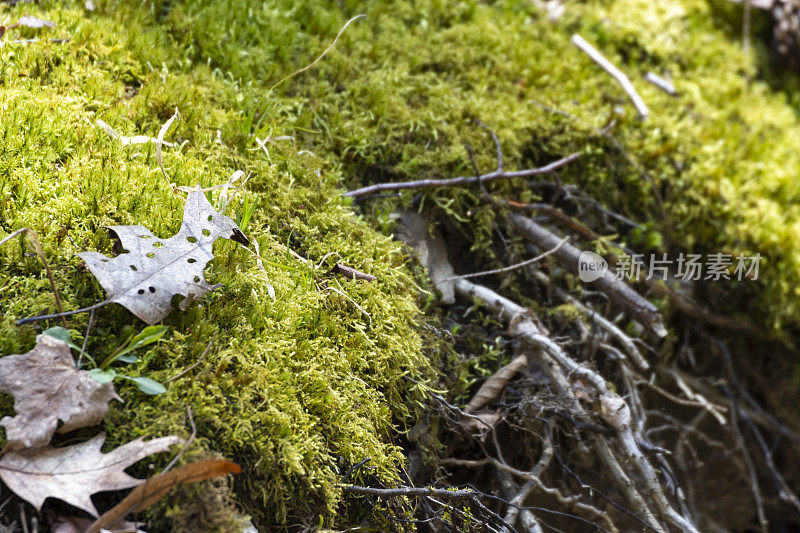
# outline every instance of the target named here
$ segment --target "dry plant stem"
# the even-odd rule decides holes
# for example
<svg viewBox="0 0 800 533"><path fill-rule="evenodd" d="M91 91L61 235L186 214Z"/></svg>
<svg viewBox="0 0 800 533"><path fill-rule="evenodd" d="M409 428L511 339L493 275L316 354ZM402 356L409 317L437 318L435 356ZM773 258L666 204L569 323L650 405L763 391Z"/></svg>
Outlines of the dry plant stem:
<svg viewBox="0 0 800 533"><path fill-rule="evenodd" d="M595 288L601 291L633 318L643 324L660 337L666 336L667 332L663 325L662 320L657 308L653 304L630 288L627 284L610 272L606 271L602 276L595 281L587 284L591 288ZM558 237L529 218L516 213L510 213L509 217L516 230L526 239L541 249L545 250L555 248L560 241ZM563 244L552 254L560 265L573 274L577 275L581 250L569 244Z"/></svg>
<svg viewBox="0 0 800 533"><path fill-rule="evenodd" d="M165 383L168 383L177 379L188 373L199 365L203 360L206 356L210 349L213 344L213 339L211 343L210 341L197 361L182 371L166 380Z"/></svg>
<svg viewBox="0 0 800 533"><path fill-rule="evenodd" d="M649 111L646 105L637 92L627 75L621 71L609 61L595 48L578 34L572 35L572 43L583 51L594 61L614 78L622 87L633 103L643 120L647 118Z"/></svg>
<svg viewBox="0 0 800 533"><path fill-rule="evenodd" d="M285 81L299 74L312 68L335 46L339 39L346 29L353 21L366 16L365 14L359 14L348 20L340 30L333 41L313 62L302 68L286 76L272 86L270 92Z"/></svg>
<svg viewBox="0 0 800 533"><path fill-rule="evenodd" d="M595 311L591 309L559 287L557 287L547 275L540 271L535 271L534 274L539 281L551 288L559 299L573 306L582 312L600 328L620 343L623 348L626 355L641 369L647 370L650 366L644 358L630 337L620 330L617 326Z"/></svg>
<svg viewBox="0 0 800 533"><path fill-rule="evenodd" d="M432 179L407 182L385 183L376 184L344 193L345 197L355 198L375 194L385 191L424 188L438 188L451 187L474 184L480 184L501 179L523 178L548 173L553 171L579 158L581 154L575 153L542 167L517 171L507 172L500 170L478 176L460 177L445 179Z"/></svg>
<svg viewBox="0 0 800 533"><path fill-rule="evenodd" d="M509 333L533 347L535 356L559 394L569 398L575 411L588 418L585 410L578 401L571 389L567 375L573 375L581 378L593 385L601 396L612 394L602 376L575 361L539 327L534 323L528 310L489 289L460 278L455 284L456 292L464 298L479 301L494 311L500 319L509 322ZM657 478L655 471L638 447L629 423L616 428L620 446L619 451L626 461L634 467L644 483L641 489L627 476L605 438L600 435L591 435L596 447L618 486L624 493L634 509L653 530L660 532L666 531L656 518L641 491L649 497L661 518L686 531L698 532L691 521L677 512L668 501Z"/></svg>
<svg viewBox="0 0 800 533"><path fill-rule="evenodd" d="M674 86L671 81L662 77L658 75L653 72L648 72L644 78L651 83L671 96L677 96L678 94Z"/></svg>
<svg viewBox="0 0 800 533"><path fill-rule="evenodd" d="M340 485L340 488L345 492L363 495L391 497L404 496L419 496L436 497L447 500L466 499L474 499L480 496L480 493L470 490L450 490L441 488L423 487L378 488L350 485Z"/></svg>
<svg viewBox="0 0 800 533"><path fill-rule="evenodd" d="M54 280L54 277L38 239L36 232L32 228L24 227L13 232L0 241L0 247L13 238L18 235L26 234L32 243L36 253L44 265L55 297L57 307L61 316L63 325L66 329L67 324L63 314L64 312L61 297Z"/></svg>
<svg viewBox="0 0 800 533"><path fill-rule="evenodd" d="M470 279L472 278L503 273L526 267L538 262L557 251L560 247L566 243L569 237L565 237L553 248L537 256L510 266L492 270L449 277L436 284L451 281L457 279Z"/></svg>
<svg viewBox="0 0 800 533"><path fill-rule="evenodd" d="M731 409L731 427L736 438L736 445L739 449L746 465L752 494L753 494L760 526L762 533L767 533L769 530L769 524L764 510L763 501L759 485L756 467L748 451L744 438L739 427L736 404L732 396L729 398Z"/></svg>
<svg viewBox="0 0 800 533"><path fill-rule="evenodd" d="M197 434L197 429L192 414L191 407L187 405L186 407L188 420L190 423L192 429L192 433L180 451L160 473L164 474L170 470L180 459L188 449L192 446Z"/></svg>

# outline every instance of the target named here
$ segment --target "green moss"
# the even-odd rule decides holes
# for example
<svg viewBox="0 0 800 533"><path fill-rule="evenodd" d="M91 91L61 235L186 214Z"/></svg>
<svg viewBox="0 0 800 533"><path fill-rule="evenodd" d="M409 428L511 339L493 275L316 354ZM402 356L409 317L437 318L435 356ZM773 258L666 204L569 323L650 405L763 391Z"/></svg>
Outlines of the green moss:
<svg viewBox="0 0 800 533"><path fill-rule="evenodd" d="M139 435L186 431L184 404L194 409L200 444L242 464L246 473L235 480L236 499L263 524L336 519L338 475L368 455L386 482L395 479L400 453L395 441L415 402L404 375L424 374L427 364L415 325L418 313L413 286L397 246L371 229L340 196L340 188L381 180L453 176L472 172L462 144L473 146L481 169L494 168L494 146L472 119L484 120L501 138L508 168L535 166L576 150L585 156L559 173L564 182L576 184L609 208L650 224L664 239L650 244L669 251L761 252L762 283L729 289L740 296L732 310L762 312L769 326L798 325L800 281L799 141L798 98L785 78L782 93L762 79L763 46L742 54L728 11L700 0L569 2L565 16L553 23L530 2L353 2L253 0L173 2L99 3L95 12L53 1L1 11L12 18L25 12L55 21L57 28L34 36L70 38L68 43L7 44L0 49L0 231L30 226L38 231L66 305L74 309L103 299L102 291L74 254L84 250L111 251L104 225L140 223L164 237L178 230L182 203L158 170L152 147L122 147L92 123L99 117L123 133L154 135L177 106L182 116L168 136L182 147L164 152L170 180L180 185L217 185L238 168L252 174L244 198L257 207L246 229L269 261L262 272L253 257L230 243L220 243L207 277L224 285L185 312L170 315L168 338L147 353L136 370L163 381L194 364L210 341L214 345L203 362L154 399L123 385L124 407L114 407L107 424L112 445ZM15 319L55 308L54 299L39 262L16 243L0 249L0 354L20 353L32 347L35 329L13 327ZM422 205L452 216L478 260L495 267L491 225L504 221L466 190L428 191ZM653 112L643 124L616 83L569 42L572 32L579 32L628 73ZM110 353L123 326L137 322L126 310L113 306L101 311L88 348L100 356ZM315 262L339 260L379 277L375 284L329 279L288 253L287 247ZM363 9L368 17L354 22L322 63L273 90L274 83L317 57L347 19ZM646 70L669 71L682 96L672 98L641 80ZM536 191L520 183L494 183L493 193L521 201L537 200ZM258 151L252 137L292 135L296 141ZM76 315L68 321L77 338L83 335L89 317ZM358 522L358 513L349 507L341 525ZM240 220L246 204L234 202L232 216ZM393 205L369 207L377 219ZM276 301L268 297L268 282L276 288Z"/></svg>
<svg viewBox="0 0 800 533"><path fill-rule="evenodd" d="M196 363L209 342L212 346L206 358L187 374L169 383L168 393L152 398L123 383L118 385L126 405L113 407L106 421L110 447L141 435L189 434L185 405L193 409L199 444L241 464L245 473L234 481L238 501L261 525L333 517L340 495L335 482L352 465L369 456L378 476L392 483L402 456L393 438L413 410L411 383L402 376L420 377L427 369L415 323L418 312L398 244L367 227L339 197L339 171L323 159L286 150L246 151L250 131L242 129L242 89L201 65L171 71L183 51L150 49L168 41L147 12L91 14L52 3L36 13L55 22L70 44L7 45L0 49L3 71L0 107L0 222L3 234L26 225L37 230L68 310L104 299L103 291L74 253L87 249L110 253L111 241L103 225L142 224L163 237L178 231L183 205L159 171L151 146L123 147L92 123L100 118L126 134L155 134L177 106L182 114L169 137L184 145L164 152L170 180L180 185L217 185L238 168L252 175L245 192L233 202L232 217L241 220L245 200L257 207L245 230L258 242L265 268L260 270L254 257L231 243L219 243L206 277L223 285L183 313L174 312L164 323L171 327L164 341L145 353L131 371L164 382ZM0 317L0 354L27 352L34 342L35 327L14 327L14 320L56 307L40 262L16 242L0 249ZM88 351L100 360L112 352L125 324L142 325L124 309L114 305L99 311L88 344ZM323 275L338 260L379 277L375 283L356 282ZM83 314L67 320L76 338L81 339L89 318ZM124 97L128 85L140 85L138 96ZM287 253L291 250L311 260L308 264ZM285 122L278 114L273 121L277 129ZM275 288L275 301L267 295L270 283ZM293 106L277 104L287 116ZM268 116L261 125L274 127ZM313 267L331 252L326 263Z"/></svg>

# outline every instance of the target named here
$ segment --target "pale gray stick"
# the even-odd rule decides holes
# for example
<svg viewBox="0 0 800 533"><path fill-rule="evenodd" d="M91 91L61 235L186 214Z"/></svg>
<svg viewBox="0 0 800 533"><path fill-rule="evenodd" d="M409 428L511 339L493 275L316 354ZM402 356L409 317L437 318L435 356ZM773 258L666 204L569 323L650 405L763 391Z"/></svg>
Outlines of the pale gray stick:
<svg viewBox="0 0 800 533"><path fill-rule="evenodd" d="M609 61L595 48L578 34L572 35L572 43L583 51L604 70L617 80L629 97L643 120L647 118L649 110L644 102L634 87L627 75L620 70Z"/></svg>

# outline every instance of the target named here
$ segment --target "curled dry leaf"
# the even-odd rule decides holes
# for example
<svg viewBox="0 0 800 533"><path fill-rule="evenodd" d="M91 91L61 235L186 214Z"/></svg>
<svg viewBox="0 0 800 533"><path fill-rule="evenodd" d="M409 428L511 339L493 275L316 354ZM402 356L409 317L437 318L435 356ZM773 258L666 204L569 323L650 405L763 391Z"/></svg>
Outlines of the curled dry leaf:
<svg viewBox="0 0 800 533"><path fill-rule="evenodd" d="M122 525L122 520L126 514L142 512L151 506L173 488L181 484L198 482L214 477L241 473L241 468L235 463L225 460L205 460L188 464L166 473L153 477L143 484L137 487L117 505L104 514L87 529L85 533L96 533L103 530L116 529Z"/></svg>
<svg viewBox="0 0 800 533"><path fill-rule="evenodd" d="M2 418L0 424L6 428L7 449L39 447L48 445L60 419L63 423L58 432L63 432L100 423L108 412L108 402L113 399L121 400L110 383L102 384L92 379L88 372L76 369L68 344L48 335L41 335L34 349L27 353L7 356L0 359L0 391L13 395L15 399L14 405L16 416Z"/></svg>
<svg viewBox="0 0 800 533"><path fill-rule="evenodd" d="M151 454L168 451L170 446L181 443L182 439L172 436L145 441L137 439L104 454L100 451L105 438L104 432L83 443L61 448L48 447L7 452L0 460L0 479L18 496L40 510L46 498L53 497L64 501L97 517L98 513L90 497L93 493L126 489L144 483L144 480L134 478L125 473L124 469Z"/></svg>
<svg viewBox="0 0 800 533"><path fill-rule="evenodd" d="M488 403L493 401L499 397L503 389L512 378L527 365L527 354L520 354L509 363L501 368L484 382L469 403L466 409L468 413L476 411Z"/></svg>
<svg viewBox="0 0 800 533"><path fill-rule="evenodd" d="M110 227L128 252L109 258L97 252L84 252L77 255L82 258L108 294L108 299L103 303L118 303L124 306L140 319L152 325L166 317L172 309L172 297L177 294L184 297L179 306L184 311L193 300L218 287L210 285L205 279L203 272L208 262L214 258L212 247L216 239L220 237L231 239L246 245L247 239L232 219L217 212L208 201L202 191L192 191L187 197L182 226L176 235L167 239L159 239L146 228L139 225Z"/></svg>

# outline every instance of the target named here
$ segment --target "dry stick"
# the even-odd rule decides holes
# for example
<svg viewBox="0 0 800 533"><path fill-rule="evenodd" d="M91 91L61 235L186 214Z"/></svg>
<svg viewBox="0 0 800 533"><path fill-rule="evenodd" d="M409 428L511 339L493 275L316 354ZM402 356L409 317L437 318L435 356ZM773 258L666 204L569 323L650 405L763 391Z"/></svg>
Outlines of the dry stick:
<svg viewBox="0 0 800 533"><path fill-rule="evenodd" d="M572 43L583 51L602 68L612 76L620 84L631 100L643 120L647 118L649 111L645 103L639 95L628 77L610 62L595 48L578 34L572 36Z"/></svg>
<svg viewBox="0 0 800 533"><path fill-rule="evenodd" d="M392 497L403 496L433 496L448 500L459 499L476 499L482 494L471 490L450 490L441 488L425 487L376 488L352 485L340 485L343 491L363 495Z"/></svg>
<svg viewBox="0 0 800 533"><path fill-rule="evenodd" d="M502 319L510 322L509 333L521 336L522 340L536 348L535 353L539 363L558 392L571 400L571 408L585 416L585 411L575 397L567 379L562 370L568 358L557 345L541 334L531 319L527 310L489 289L465 280L457 280L455 289L462 297L483 302ZM650 528L661 533L665 531L660 525L631 479L627 476L609 448L602 446L603 439L593 435L594 443L599 446L601 457L608 467L616 483L636 511ZM576 374L590 382L605 388L604 380L590 371L573 362L573 365L566 364L567 370Z"/></svg>
<svg viewBox="0 0 800 533"><path fill-rule="evenodd" d="M657 308L653 304L630 288L627 284L606 270L601 277L586 285L600 290L636 320L640 322L660 337L666 336L667 332L663 325L662 320ZM541 249L552 249L560 242L559 238L548 230L522 215L511 213L509 216L516 230L525 238ZM569 244L565 244L555 251L553 255L564 268L577 276L581 250Z"/></svg>
<svg viewBox="0 0 800 533"><path fill-rule="evenodd" d="M391 190L399 190L419 188L440 188L482 183L502 179L522 178L549 173L581 157L581 153L575 153L542 167L509 172L499 170L478 176L460 177L445 179L430 179L406 182L384 183L376 184L344 193L344 197L351 197L355 198Z"/></svg>
<svg viewBox="0 0 800 533"><path fill-rule="evenodd" d="M613 397L604 378L590 369L579 364L563 351L561 347L550 339L547 333L536 325L529 310L487 288L464 279L455 281L455 290L462 298L480 302L496 313L499 319L509 322L509 334L519 338L534 349L534 356L550 380L557 393L565 397L573 411L580 414L581 419L589 419L588 414L576 397L569 383L567 374L578 376L594 386L602 396ZM627 463L632 463L645 483L643 489L652 501L661 516L678 527L693 533L697 531L692 522L675 511L666 499L652 467L639 449L629 424L617 424L618 437L622 445L621 450ZM626 473L603 436L592 433L591 437L603 461L609 470L616 485L623 493L638 514L630 513L648 527L660 533L666 532L634 482ZM418 239L411 239L409 244L416 247L425 244L429 247L434 245L422 242ZM437 267L433 263L425 265L431 270ZM427 238L426 232L419 239Z"/></svg>
<svg viewBox="0 0 800 533"><path fill-rule="evenodd" d="M736 445L740 450L746 466L750 483L750 487L754 498L758 517L762 533L767 533L769 530L769 523L764 510L763 501L758 481L757 471L753 461L747 449L743 434L739 428L739 423L737 417L737 406L732 394L730 394L729 399L731 410L731 425L736 441Z"/></svg>
<svg viewBox="0 0 800 533"><path fill-rule="evenodd" d="M604 378L590 369L579 364L568 355L534 323L528 310L489 289L466 280L456 280L456 290L462 297L479 301L497 313L500 318L509 322L509 333L520 338L524 342L537 349L536 354L543 369L553 383L559 393L571 399L573 409L586 416L586 412L575 397L564 372L580 377L594 386L602 396L612 394ZM635 467L645 484L645 492L652 500L660 515L675 526L691 532L698 532L691 521L674 510L661 489L655 471L638 447L628 423L617 428L621 454ZM617 484L637 511L641 514L649 527L660 532L665 531L655 518L639 489L623 470L606 440L599 435L592 435L602 458L611 472Z"/></svg>
<svg viewBox="0 0 800 533"><path fill-rule="evenodd" d="M17 235L26 234L33 244L35 252L43 263L55 297L57 307L62 315L62 322L65 328L67 327L61 297L54 280L54 277L47 260L36 233L32 228L24 227L13 232L0 241L0 247Z"/></svg>
<svg viewBox="0 0 800 533"><path fill-rule="evenodd" d="M649 368L649 364L644 358L630 337L623 332L614 324L596 311L591 309L559 287L555 285L547 275L540 271L533 272L538 280L552 289L558 298L567 303L575 307L582 312L600 328L605 331L620 343L626 353L641 369L646 370Z"/></svg>
<svg viewBox="0 0 800 533"><path fill-rule="evenodd" d="M39 315L17 320L14 324L18 326L25 324L55 318L59 318L92 311L109 304L113 302L107 300L88 307L75 310L46 315Z"/></svg>
<svg viewBox="0 0 800 533"><path fill-rule="evenodd" d="M677 96L678 94L673 83L668 79L660 76L651 71L645 75L645 79L649 82L665 92L671 96Z"/></svg>

